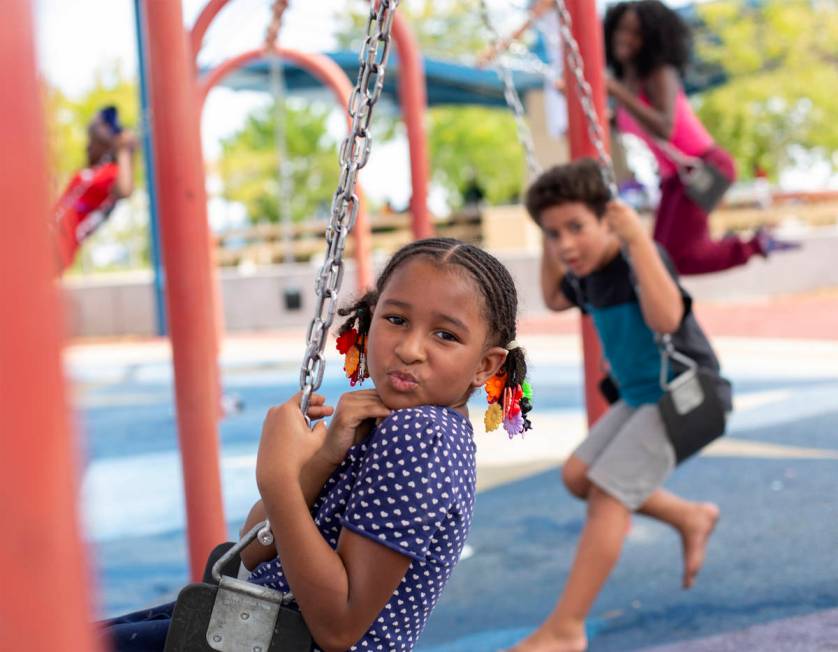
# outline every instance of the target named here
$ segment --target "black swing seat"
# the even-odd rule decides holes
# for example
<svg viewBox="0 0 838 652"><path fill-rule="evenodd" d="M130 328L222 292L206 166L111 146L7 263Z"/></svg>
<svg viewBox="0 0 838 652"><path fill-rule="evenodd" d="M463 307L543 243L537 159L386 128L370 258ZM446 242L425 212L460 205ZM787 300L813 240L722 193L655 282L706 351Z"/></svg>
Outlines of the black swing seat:
<svg viewBox="0 0 838 652"><path fill-rule="evenodd" d="M253 540L263 524L258 524L237 543L223 543L216 547L209 556L202 582L190 584L179 591L165 645L165 652L311 652L314 643L299 611L288 606L288 597L275 590L237 579L240 563L239 552Z"/></svg>

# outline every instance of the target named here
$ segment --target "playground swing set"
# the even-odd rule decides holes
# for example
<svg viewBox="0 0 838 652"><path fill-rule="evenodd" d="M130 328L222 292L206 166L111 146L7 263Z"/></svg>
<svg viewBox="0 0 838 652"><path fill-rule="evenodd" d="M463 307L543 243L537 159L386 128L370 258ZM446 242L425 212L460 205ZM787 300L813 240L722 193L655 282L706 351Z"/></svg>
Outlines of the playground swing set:
<svg viewBox="0 0 838 652"><path fill-rule="evenodd" d="M186 586L178 596L166 642L166 652L209 652L213 650L266 650L270 652L310 652L313 642L299 611L288 607L294 596L239 579L240 553L255 540L266 547L274 543L268 520L250 529L237 543L220 544L210 555L202 582ZM397 1L390 7L383 1L376 10L373 6L360 56L361 66L348 111L352 122L351 131L341 146L341 175L332 206L330 223L326 231L327 251L316 285L317 304L307 337L307 349L300 376L301 408L305 415L310 395L320 386L325 368L324 347L333 319L342 276L345 241L356 219L359 201L355 191L358 170L367 162L371 143L366 135L374 107L383 87L390 41L390 32ZM616 186L601 127L596 117L589 84L585 79L578 45L572 33L572 20L563 0L557 0L562 37L569 51L568 59L575 78L589 133L595 147L604 177L615 195ZM504 94L514 114L531 177L541 172L509 68L500 63L499 74L504 85ZM376 66L377 77L371 94L365 82L369 66ZM492 28L485 0L481 0L481 12L485 23L497 41L497 32ZM383 44L381 52L376 51L378 44Z"/></svg>
<svg viewBox="0 0 838 652"><path fill-rule="evenodd" d="M288 58L313 68L348 108L350 131L340 148L341 171L326 235L327 252L315 286L316 303L300 377L304 414L312 392L320 386L325 369L324 351L343 276L343 253L351 230L362 226L363 212L356 181L372 149L368 126L383 86L392 36L400 50L401 97L411 149L413 231L417 239L431 234L426 205L426 161L421 124L424 101L419 54L396 10L400 0L382 0L371 5L356 84L349 95L322 58L284 50L274 44L286 2L276 0L265 48L233 58L196 83L192 66L207 28L228 0L210 0L191 31L191 53L184 35L180 2L141 2L148 38L148 64L152 81L153 145L163 236L179 430L183 458L192 577L205 579L182 590L175 611L165 650L270 650L288 652L311 649L311 638L298 612L286 606L292 597L236 579L239 552L256 537L266 546L273 540L268 521L256 526L236 544L217 547L204 570L201 563L226 530L221 503L216 427L218 325L215 318L199 133L193 116L211 87L236 66L265 55ZM0 410L5 426L19 434L13 443L7 436L0 446L0 483L27 501L0 497L0 518L17 526L17 532L0 550L19 592L0 597L0 612L6 625L0 633L0 649L98 649L91 625L87 570L76 517L73 446L66 417L66 397L60 366L61 324L44 220L46 201L44 138L34 52L31 9L27 0L10 0L7 19L0 28L0 69L20 91L2 107L1 134L9 147L0 172L0 187L12 200L5 215L15 214L13 239L11 219L0 219L0 278L18 278L21 268L29 271L22 283L0 285L0 298L19 309L8 318L0 344L0 369L38 368L38 377L16 377L13 384L0 374ZM555 0L568 62L565 71L567 89L576 81L579 100L568 103L571 156L596 156L612 188L613 177L604 138L604 85L599 23L594 4L583 0ZM600 352L590 323L582 322L589 419L595 419L606 406L596 390ZM52 542L38 559L21 565L20 554L40 533L49 522ZM356 245L360 288L372 282L363 245ZM52 627L37 627L31 613L52 613ZM29 160L30 166L7 165L8 160ZM192 255L181 255L186 242ZM511 82L505 78L508 101ZM179 184L158 182L178 178ZM531 174L539 169L529 160Z"/></svg>

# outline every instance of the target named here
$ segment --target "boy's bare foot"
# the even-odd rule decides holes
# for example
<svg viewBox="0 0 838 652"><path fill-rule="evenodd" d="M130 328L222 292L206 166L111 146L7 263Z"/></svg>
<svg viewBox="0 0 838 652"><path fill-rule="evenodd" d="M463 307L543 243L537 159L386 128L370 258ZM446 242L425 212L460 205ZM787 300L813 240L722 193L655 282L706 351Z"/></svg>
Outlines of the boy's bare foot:
<svg viewBox="0 0 838 652"><path fill-rule="evenodd" d="M690 516L685 526L681 531L684 565L683 588L688 589L693 585L696 576L700 570L704 561L707 543L719 519L719 507L712 503L699 503L695 505L694 514Z"/></svg>
<svg viewBox="0 0 838 652"><path fill-rule="evenodd" d="M542 626L525 639L519 642L514 646L505 650L504 652L585 652L587 648L587 641L583 628L581 634L568 633L567 636L551 633Z"/></svg>

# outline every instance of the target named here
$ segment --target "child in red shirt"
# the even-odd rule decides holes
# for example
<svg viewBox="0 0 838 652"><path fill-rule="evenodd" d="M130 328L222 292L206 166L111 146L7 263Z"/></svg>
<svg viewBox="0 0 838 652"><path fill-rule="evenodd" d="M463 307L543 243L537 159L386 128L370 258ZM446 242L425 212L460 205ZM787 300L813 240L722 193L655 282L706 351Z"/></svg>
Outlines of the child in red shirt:
<svg viewBox="0 0 838 652"><path fill-rule="evenodd" d="M88 128L87 158L88 166L75 174L56 203L53 224L56 230L57 252L61 272L67 269L73 262L80 246L109 216L117 201L130 195L133 189L133 164L132 157L136 142L133 134L122 129L116 107L109 106L102 109L91 122Z"/></svg>

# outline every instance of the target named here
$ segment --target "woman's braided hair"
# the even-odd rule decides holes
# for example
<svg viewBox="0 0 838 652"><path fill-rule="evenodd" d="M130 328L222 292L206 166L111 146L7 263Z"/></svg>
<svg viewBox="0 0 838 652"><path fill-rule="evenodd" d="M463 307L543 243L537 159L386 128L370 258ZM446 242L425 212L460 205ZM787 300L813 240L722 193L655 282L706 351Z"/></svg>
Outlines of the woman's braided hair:
<svg viewBox="0 0 838 652"><path fill-rule="evenodd" d="M375 304L395 271L410 259L421 257L433 261L442 266L455 264L468 272L480 289L484 299L483 311L489 327L490 345L505 347L516 338L517 292L513 279L504 265L493 256L480 248L451 238L429 238L411 243L398 250L391 258L377 280L375 289L369 291L350 306L339 309L338 314L349 318L340 326L339 335L355 327L360 335L368 335ZM509 352L501 371L507 374L506 386L514 388L523 383L528 372L524 350L517 346Z"/></svg>

